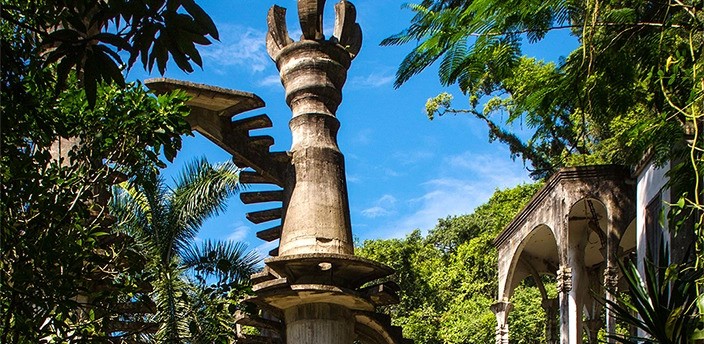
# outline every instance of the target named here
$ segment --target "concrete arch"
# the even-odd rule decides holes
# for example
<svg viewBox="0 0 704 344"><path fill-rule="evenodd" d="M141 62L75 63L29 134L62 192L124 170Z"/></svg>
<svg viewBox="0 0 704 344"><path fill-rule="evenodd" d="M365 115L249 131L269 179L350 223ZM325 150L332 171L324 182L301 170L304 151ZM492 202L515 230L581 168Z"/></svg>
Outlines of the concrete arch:
<svg viewBox="0 0 704 344"><path fill-rule="evenodd" d="M530 276L546 274L555 274L559 265L558 250L555 234L551 227L545 224L539 224L532 229L521 241L511 255L512 258L504 280L499 282L504 286L499 288L504 293L499 295L501 300L509 301L512 295L514 290L522 280Z"/></svg>
<svg viewBox="0 0 704 344"><path fill-rule="evenodd" d="M601 263L606 259L606 249L610 227L609 224L609 209L606 203L597 198L599 195L588 195L574 202L570 208L568 214L568 224L567 228L569 240L584 240L584 243L571 243L581 248L584 252L584 266L588 268Z"/></svg>
<svg viewBox="0 0 704 344"><path fill-rule="evenodd" d="M618 275L614 268L619 257L619 245L630 224L635 217L635 189L628 169L621 166L606 165L568 168L562 169L548 179L545 184L505 229L497 237L494 243L498 251L499 289L498 302L492 306L497 318L497 343L508 343L508 326L507 321L513 289L528 275L555 274L559 299L544 300L544 309L559 309L559 324L560 342L578 344L582 342L584 309L587 303L589 336L596 332L594 328L601 326L600 311L587 291L593 287L601 288L618 280ZM549 343L557 343L557 336L549 336ZM613 330L613 326L607 326L607 330Z"/></svg>

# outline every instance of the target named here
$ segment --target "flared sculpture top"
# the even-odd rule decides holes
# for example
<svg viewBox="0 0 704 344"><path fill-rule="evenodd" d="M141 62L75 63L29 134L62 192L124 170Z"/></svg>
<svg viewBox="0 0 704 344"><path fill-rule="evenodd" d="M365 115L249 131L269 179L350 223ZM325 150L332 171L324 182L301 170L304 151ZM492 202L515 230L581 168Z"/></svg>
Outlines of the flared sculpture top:
<svg viewBox="0 0 704 344"><path fill-rule="evenodd" d="M298 12L302 35L300 41L295 42L289 36L285 18L286 9L275 5L269 10L268 19L267 50L272 59L276 61L286 93L286 100L293 112L294 117L304 113L318 113L334 116L342 98L341 93L351 61L359 52L362 42L362 34L360 26L356 21L356 10L353 4L343 0L335 5L336 18L333 35L326 40L323 30L323 11L326 0L298 0Z"/></svg>
<svg viewBox="0 0 704 344"><path fill-rule="evenodd" d="M284 212L279 252L281 256L300 254L334 254L353 255L353 248L348 199L344 168L344 159L337 145L337 131L340 125L335 113L342 100L342 89L352 60L360 50L362 39L360 26L356 22L356 9L350 2L341 1L335 5L336 21L333 35L326 39L323 30L323 16L324 0L298 0L298 11L302 34L301 41L295 41L289 37L285 19L286 9L276 6L271 7L268 16L267 50L277 65L286 94L286 101L292 111L290 126L292 133L291 162L293 166L287 176L284 199Z"/></svg>

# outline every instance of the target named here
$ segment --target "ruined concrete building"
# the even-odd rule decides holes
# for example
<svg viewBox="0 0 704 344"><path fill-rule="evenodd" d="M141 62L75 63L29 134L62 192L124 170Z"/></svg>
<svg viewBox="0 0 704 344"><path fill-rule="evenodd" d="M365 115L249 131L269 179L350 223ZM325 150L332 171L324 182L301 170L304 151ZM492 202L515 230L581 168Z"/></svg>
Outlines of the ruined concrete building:
<svg viewBox="0 0 704 344"><path fill-rule="evenodd" d="M603 329L607 333L615 333L615 319L598 299L613 297L608 290L625 290L627 286L619 275L618 260L635 259L641 268L648 248L658 246L665 224L659 221L664 206L672 199L666 176L669 166L658 167L646 158L641 166L632 169L621 166L590 166L562 169L548 179L546 183L496 239L494 243L498 250L499 292L497 301L492 307L497 319L496 343L509 343L509 331L508 316L512 307L510 301L514 289L526 278L532 277L541 291L543 307L547 315L546 333L549 343L577 344L588 338L588 343L596 343L599 330ZM680 256L694 239L686 233L682 233L675 237L664 236L669 242L673 260L682 261ZM557 287L557 298L550 298L541 280L542 275L554 276Z"/></svg>
<svg viewBox="0 0 704 344"><path fill-rule="evenodd" d="M280 202L282 206L246 214L249 220L256 224L280 220L280 224L256 233L258 237L267 241L279 240L279 247L271 251L263 271L252 276L253 288L256 296L248 300L262 311L258 314L241 315L238 324L259 327L261 336L242 336L237 343L331 343L406 343L399 327L391 326L390 317L375 312L376 307L398 302L398 286L392 282L377 284L372 282L393 273L389 267L354 255L353 241L343 156L338 147L336 135L341 122L335 116L342 99L342 89L351 63L361 48L362 32L357 22L354 4L343 0L335 5L336 17L333 34L327 39L323 31L324 0L298 0L298 13L302 34L300 42L290 38L285 20L285 9L277 6L271 8L268 15L267 51L277 65L292 114L289 124L292 134L292 146L288 152L270 152L269 148L274 142L270 136L252 136L250 131L273 125L266 115L234 117L244 112L264 106L263 101L255 95L216 87L166 79L154 79L145 83L156 91L183 90L193 97L189 103L192 110L188 120L193 128L230 153L238 166L249 168L240 175L241 182L249 184L267 184L275 186L276 190L241 193L244 204Z"/></svg>

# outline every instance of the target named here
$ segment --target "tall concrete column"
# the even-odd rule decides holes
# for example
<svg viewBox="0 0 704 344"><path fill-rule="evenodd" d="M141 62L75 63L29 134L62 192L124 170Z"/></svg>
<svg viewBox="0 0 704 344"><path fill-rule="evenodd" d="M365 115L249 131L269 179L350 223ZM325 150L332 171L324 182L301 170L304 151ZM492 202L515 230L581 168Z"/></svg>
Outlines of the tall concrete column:
<svg viewBox="0 0 704 344"><path fill-rule="evenodd" d="M354 340L354 330L355 320L351 311L345 307L333 304L325 303L312 303L291 307L285 311L286 333L287 343L294 343L338 344L352 344Z"/></svg>
<svg viewBox="0 0 704 344"><path fill-rule="evenodd" d="M565 266L561 266L557 273L557 289L559 294L560 312L560 343L565 344L577 344L581 343L581 331L579 336L577 336L579 325L581 322L581 311L577 309L577 303L576 290L573 285L573 277L572 268Z"/></svg>
<svg viewBox="0 0 704 344"><path fill-rule="evenodd" d="M340 123L334 115L342 99L341 92L351 60L349 53L340 46L331 42L304 40L287 46L273 56L276 60L286 92L286 101L292 109L293 118L290 122L292 137L291 153L293 168L288 175L284 189L289 191L284 198L286 212L284 219L279 251L280 256L301 253L321 252L339 254L354 254L343 156L338 147L337 134Z"/></svg>
<svg viewBox="0 0 704 344"><path fill-rule="evenodd" d="M557 344L559 341L559 328L558 324L559 310L560 309L558 299L556 298L549 299L542 299L542 306L545 311L546 315L545 334L547 344Z"/></svg>
<svg viewBox="0 0 704 344"><path fill-rule="evenodd" d="M607 232L606 255L605 253L606 266L603 273L603 281L606 301L616 302L615 294L617 290L619 274L618 271L618 259L620 247L620 236L612 219L610 219ZM606 325L606 334L616 334L616 326L614 314L607 306L605 311ZM614 339L607 339L608 343L614 343Z"/></svg>
<svg viewBox="0 0 704 344"><path fill-rule="evenodd" d="M509 332L508 317L510 312L512 308L512 304L507 301L501 301L494 303L491 307L491 309L494 313L497 319L496 334L496 344L509 344Z"/></svg>
<svg viewBox="0 0 704 344"><path fill-rule="evenodd" d="M268 16L267 52L276 63L286 94L286 102L293 112L289 125L292 135L292 146L288 154L289 159L283 169L282 216L278 254L265 260L265 270L252 276L255 296L249 300L279 313L286 344L351 344L358 338L384 338L385 343L404 343L399 327L392 326L389 319L375 314L376 307L398 302L397 287L393 282L372 285L368 283L391 274L393 270L386 266L355 256L354 251L343 156L336 141L340 123L335 114L342 101L342 90L351 62L361 48L362 34L356 19L356 10L352 4L344 0L335 5L336 18L333 35L326 39L322 22L325 0L298 0L298 15L302 33L301 41L294 41L288 35L285 9L277 6L271 7Z"/></svg>

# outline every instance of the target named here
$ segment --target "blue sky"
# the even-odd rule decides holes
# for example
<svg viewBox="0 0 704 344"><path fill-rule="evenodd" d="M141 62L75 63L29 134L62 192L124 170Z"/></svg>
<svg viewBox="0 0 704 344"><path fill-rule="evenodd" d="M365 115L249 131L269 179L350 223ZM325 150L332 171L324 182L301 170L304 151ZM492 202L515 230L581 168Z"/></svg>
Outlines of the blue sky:
<svg viewBox="0 0 704 344"><path fill-rule="evenodd" d="M341 127L338 137L340 147L345 157L353 232L360 240L382 238L402 237L416 228L426 231L433 228L438 218L468 213L487 200L496 188L510 187L529 180L522 161L511 161L507 147L499 143L489 143L486 125L477 119L464 116L444 116L429 122L422 111L426 100L442 92L449 92L455 95L454 107L463 107L467 102L456 87L445 88L441 86L436 75L437 69L432 67L412 79L399 89L393 89L394 74L398 65L412 46L380 47L378 42L408 26L413 12L402 8L403 0L358 0L354 2L364 37L362 50L352 64L343 93L343 102L338 111ZM290 110L284 102L284 95L277 70L265 51L266 13L273 4L288 8L287 20L292 37L296 40L301 36L296 14L296 1L225 0L199 2L215 21L220 33L220 42L200 49L204 62L204 69L186 75L172 65L166 72L167 77L256 93L267 103L266 107L253 112L268 114L274 123L273 128L261 130L261 134L272 135L276 142L271 151L289 150L291 140L288 125ZM269 228L272 224L254 225L246 220L244 213L268 207L244 205L235 196L229 203L227 212L206 222L198 238L227 239L247 242L250 247L264 253L277 246L276 242L267 244L254 236L257 231ZM164 172L167 179L176 174L184 163L204 155L213 163L230 159L226 153L200 135L184 139L184 147L173 164ZM550 33L544 41L526 48L526 54L547 60L556 60L577 45L565 32ZM324 19L327 37L332 31L334 1L328 1ZM144 79L149 76L135 68L128 77L132 79Z"/></svg>

